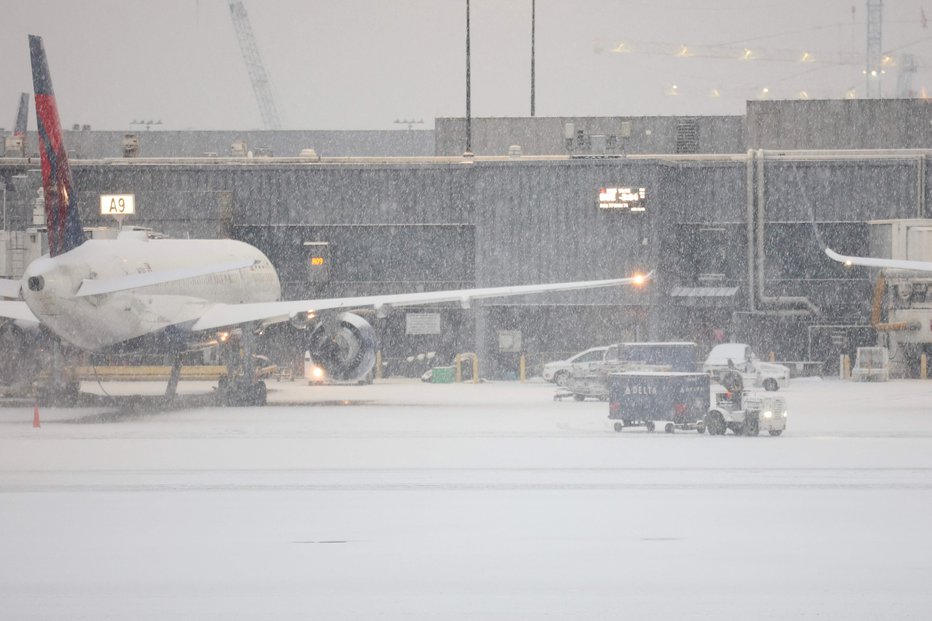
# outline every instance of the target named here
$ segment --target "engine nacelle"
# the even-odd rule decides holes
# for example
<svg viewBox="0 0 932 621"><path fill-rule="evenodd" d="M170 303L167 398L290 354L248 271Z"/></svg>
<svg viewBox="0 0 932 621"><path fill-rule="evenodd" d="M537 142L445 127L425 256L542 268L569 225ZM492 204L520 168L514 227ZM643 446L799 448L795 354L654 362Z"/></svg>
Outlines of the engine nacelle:
<svg viewBox="0 0 932 621"><path fill-rule="evenodd" d="M339 315L334 322L323 321L317 324L309 334L308 343L308 350L314 362L325 370L328 378L339 381L355 381L363 378L374 368L376 343L374 328L360 316L347 312Z"/></svg>

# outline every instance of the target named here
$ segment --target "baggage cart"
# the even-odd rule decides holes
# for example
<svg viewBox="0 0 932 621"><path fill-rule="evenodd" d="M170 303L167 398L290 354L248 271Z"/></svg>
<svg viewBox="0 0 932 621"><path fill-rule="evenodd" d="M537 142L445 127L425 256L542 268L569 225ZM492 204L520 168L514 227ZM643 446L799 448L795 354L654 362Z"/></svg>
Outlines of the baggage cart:
<svg viewBox="0 0 932 621"><path fill-rule="evenodd" d="M619 432L628 427L643 427L650 431L661 425L667 433L673 433L676 429L705 431L705 418L710 406L710 384L708 375L701 373L669 372L641 372L618 372L609 376L609 419L615 421L614 429Z"/></svg>

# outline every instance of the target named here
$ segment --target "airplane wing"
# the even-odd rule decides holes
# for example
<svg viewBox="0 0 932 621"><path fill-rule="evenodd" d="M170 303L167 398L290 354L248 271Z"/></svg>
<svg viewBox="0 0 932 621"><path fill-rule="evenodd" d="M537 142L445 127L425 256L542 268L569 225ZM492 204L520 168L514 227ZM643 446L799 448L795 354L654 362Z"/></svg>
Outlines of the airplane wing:
<svg viewBox="0 0 932 621"><path fill-rule="evenodd" d="M75 295L79 297L109 293L177 281L210 274L226 272L249 267L255 263L251 258L218 265L209 265L154 272L147 272L103 279L84 279ZM19 284L17 283L17 293Z"/></svg>
<svg viewBox="0 0 932 621"><path fill-rule="evenodd" d="M31 322L38 324L40 322L30 310L24 301L0 301L0 317L15 320Z"/></svg>
<svg viewBox="0 0 932 621"><path fill-rule="evenodd" d="M457 302L467 309L472 300L496 297L505 297L530 294L641 284L652 278L652 272L646 275L625 278L591 281L582 281L546 284L497 287L400 294L392 294L326 299L240 304L217 304L210 307L191 328L196 331L214 329L254 322L269 324L282 322L303 313L316 313L327 310L341 310L346 311L362 307L371 307L380 312L392 307L405 307L447 302Z"/></svg>
<svg viewBox="0 0 932 621"><path fill-rule="evenodd" d="M20 280L0 279L0 298L4 297L9 298L19 298L20 292Z"/></svg>
<svg viewBox="0 0 932 621"><path fill-rule="evenodd" d="M831 258L848 266L855 265L871 267L932 272L932 262L905 260L898 260L867 257L846 256L835 252L829 248L825 248L825 253Z"/></svg>

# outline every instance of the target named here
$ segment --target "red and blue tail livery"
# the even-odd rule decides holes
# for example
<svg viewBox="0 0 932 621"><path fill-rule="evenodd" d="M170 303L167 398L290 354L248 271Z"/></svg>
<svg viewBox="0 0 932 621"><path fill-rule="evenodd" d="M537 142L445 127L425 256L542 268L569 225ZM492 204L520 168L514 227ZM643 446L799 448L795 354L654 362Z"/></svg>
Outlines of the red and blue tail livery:
<svg viewBox="0 0 932 621"><path fill-rule="evenodd" d="M72 177L62 137L61 127L42 38L34 35L29 35L29 42L34 85L37 125L44 191L46 219L50 256L54 257L80 246L85 240L77 208L77 199L73 189Z"/></svg>

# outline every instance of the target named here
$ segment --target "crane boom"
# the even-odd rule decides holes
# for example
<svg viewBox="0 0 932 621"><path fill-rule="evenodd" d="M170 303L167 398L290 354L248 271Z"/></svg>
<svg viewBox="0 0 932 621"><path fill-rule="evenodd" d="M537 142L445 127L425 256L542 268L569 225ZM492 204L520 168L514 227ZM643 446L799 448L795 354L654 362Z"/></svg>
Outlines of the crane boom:
<svg viewBox="0 0 932 621"><path fill-rule="evenodd" d="M241 0L228 0L232 19L243 58L249 75L265 129L277 130L281 129L281 123L272 92L271 85L258 49L245 6Z"/></svg>

